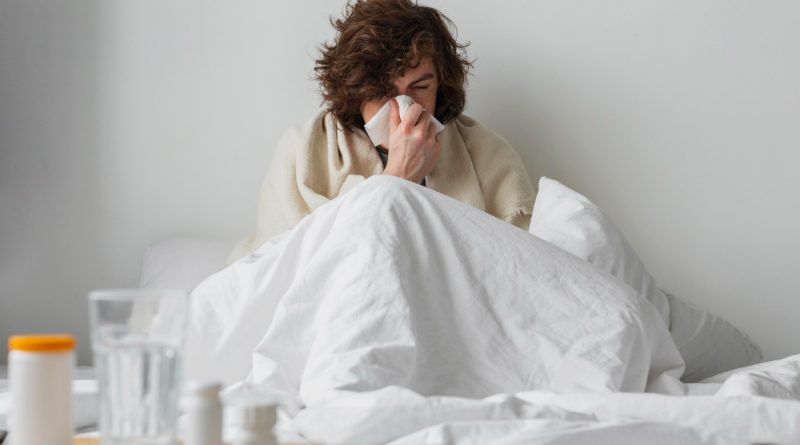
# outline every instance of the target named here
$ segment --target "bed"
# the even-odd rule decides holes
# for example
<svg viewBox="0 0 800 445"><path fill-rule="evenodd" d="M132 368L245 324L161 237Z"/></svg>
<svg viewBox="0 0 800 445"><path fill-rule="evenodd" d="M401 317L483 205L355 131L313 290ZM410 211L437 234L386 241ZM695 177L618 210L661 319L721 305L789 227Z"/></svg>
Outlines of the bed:
<svg viewBox="0 0 800 445"><path fill-rule="evenodd" d="M661 291L622 234L594 203L547 177L540 182L530 233L504 226L432 191L387 179L369 181L301 223L293 232L280 236L243 261L225 268L225 257L234 240L177 239L156 243L146 251L142 271L142 287L194 289L193 317L206 333L193 333L205 349L202 355L190 343L187 354L189 378L220 378L229 385L224 396L229 404L243 397L280 400L284 406L277 431L282 441L300 443L401 444L624 444L628 443L677 444L800 443L800 355L763 363L759 347L728 322L683 298ZM450 254L447 269L437 270L434 253L419 266L404 253L383 257L371 250L362 263L341 259L359 256L361 245L399 242L409 252L451 236L459 250ZM502 296L488 306L465 301L462 295L478 296L485 281L470 281L471 277L487 277L488 270L504 278L491 285L509 289L538 287L542 296L532 295L533 313ZM596 314L581 322L591 330L573 338L563 351L542 339L572 335L563 324L555 337L543 333L564 310L549 304L554 298L575 301L574 312ZM491 257L495 245L478 240L460 244L455 233L479 231L479 227L512 239L517 251ZM409 292L408 281L391 278L421 273L420 269L438 274L434 284L422 280ZM393 266L370 268L374 283L354 271L363 270L371 261ZM442 296L445 305L431 305L421 294ZM536 329L525 331L528 322L538 315ZM532 275L518 284L507 278L521 275ZM486 333L484 341L475 335L477 325ZM457 275L469 286L449 282ZM572 345L586 341L578 355ZM413 318L396 315L417 311ZM430 339L447 339L443 345Z"/></svg>
<svg viewBox="0 0 800 445"><path fill-rule="evenodd" d="M201 347L187 352L196 377L217 377L229 384L226 396L279 398L287 409L280 429L314 442L363 444L552 443L799 443L800 435L800 355L764 363L759 347L745 333L684 297L662 291L622 234L590 199L547 177L541 180L529 234L459 202L406 181L375 177L316 211L293 230L272 240L248 257L206 279L193 291L193 317L204 332L193 333Z"/></svg>

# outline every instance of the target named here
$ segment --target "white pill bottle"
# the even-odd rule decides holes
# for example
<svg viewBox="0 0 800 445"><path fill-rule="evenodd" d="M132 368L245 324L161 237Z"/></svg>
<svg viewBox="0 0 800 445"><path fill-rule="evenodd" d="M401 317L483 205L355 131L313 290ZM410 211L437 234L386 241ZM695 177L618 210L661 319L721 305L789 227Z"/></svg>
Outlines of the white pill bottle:
<svg viewBox="0 0 800 445"><path fill-rule="evenodd" d="M75 341L72 336L63 334L38 334L36 335L16 335L9 338L9 358L8 362L9 384L11 394L8 424L10 445L71 445L73 440L73 427L71 385L74 356Z"/></svg>
<svg viewBox="0 0 800 445"><path fill-rule="evenodd" d="M184 445L223 445L222 437L223 429L223 405L220 399L221 383L210 381L189 381L185 387L182 402L182 407L185 413L183 439Z"/></svg>
<svg viewBox="0 0 800 445"><path fill-rule="evenodd" d="M279 445L273 433L277 418L277 406L270 404L253 403L234 406L228 409L229 423L232 428L229 439L232 445Z"/></svg>

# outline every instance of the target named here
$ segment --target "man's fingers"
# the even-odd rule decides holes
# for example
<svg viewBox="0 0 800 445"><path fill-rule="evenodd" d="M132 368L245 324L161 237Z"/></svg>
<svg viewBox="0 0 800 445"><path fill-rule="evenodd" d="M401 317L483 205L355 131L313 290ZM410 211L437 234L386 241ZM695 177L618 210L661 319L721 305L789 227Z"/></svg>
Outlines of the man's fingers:
<svg viewBox="0 0 800 445"><path fill-rule="evenodd" d="M399 106L396 100L392 97L390 107L390 113L389 117L390 117L391 128L395 128L400 125L401 121L399 110Z"/></svg>
<svg viewBox="0 0 800 445"><path fill-rule="evenodd" d="M430 116L432 115L426 110L424 110L420 115L418 120L417 125L421 127L426 134L428 125L431 121Z"/></svg>
<svg viewBox="0 0 800 445"><path fill-rule="evenodd" d="M403 122L409 129L417 125L417 123L424 111L423 107L420 105L415 103L410 106L406 111L405 116L403 116Z"/></svg>
<svg viewBox="0 0 800 445"><path fill-rule="evenodd" d="M434 119L428 119L427 134L429 138L435 137L437 136L436 129L436 125L433 120Z"/></svg>

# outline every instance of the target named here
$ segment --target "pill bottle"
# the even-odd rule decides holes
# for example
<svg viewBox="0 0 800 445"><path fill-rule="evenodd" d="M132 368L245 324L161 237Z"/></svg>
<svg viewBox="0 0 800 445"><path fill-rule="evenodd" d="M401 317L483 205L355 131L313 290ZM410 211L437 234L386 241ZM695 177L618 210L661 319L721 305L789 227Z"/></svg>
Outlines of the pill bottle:
<svg viewBox="0 0 800 445"><path fill-rule="evenodd" d="M219 394L222 388L220 383L213 381L190 381L185 386L181 404L183 410L185 414L185 420L183 436L183 444L188 445L222 445L222 427L223 407Z"/></svg>
<svg viewBox="0 0 800 445"><path fill-rule="evenodd" d="M8 424L10 445L71 445L73 440L73 425L71 387L75 342L74 337L64 334L36 334L10 336L8 343L9 352L8 365L10 395L10 410Z"/></svg>
<svg viewBox="0 0 800 445"><path fill-rule="evenodd" d="M231 407L228 411L230 417L228 422L232 428L232 432L230 438L232 445L277 445L277 441L273 433L273 429L276 423L277 415L277 406L269 404L258 404L250 403Z"/></svg>

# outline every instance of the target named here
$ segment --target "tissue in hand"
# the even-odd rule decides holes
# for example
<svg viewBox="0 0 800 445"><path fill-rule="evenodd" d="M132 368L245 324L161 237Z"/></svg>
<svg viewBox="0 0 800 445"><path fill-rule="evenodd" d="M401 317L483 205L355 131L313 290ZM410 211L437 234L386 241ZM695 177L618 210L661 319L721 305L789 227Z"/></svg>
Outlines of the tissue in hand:
<svg viewBox="0 0 800 445"><path fill-rule="evenodd" d="M391 101L387 101L383 106L365 125L365 130L375 146L382 145L387 148L390 129L389 120ZM409 106L414 103L413 99L406 95L400 95L395 98L399 107L399 113L402 121ZM444 130L444 127L432 114L430 118L434 125L437 134Z"/></svg>

